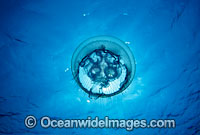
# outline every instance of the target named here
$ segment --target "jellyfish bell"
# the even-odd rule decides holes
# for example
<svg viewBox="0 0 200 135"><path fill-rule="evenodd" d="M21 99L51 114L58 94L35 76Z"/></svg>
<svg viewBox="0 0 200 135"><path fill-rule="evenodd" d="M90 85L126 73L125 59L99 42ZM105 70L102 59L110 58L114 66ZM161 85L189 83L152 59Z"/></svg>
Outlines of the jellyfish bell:
<svg viewBox="0 0 200 135"><path fill-rule="evenodd" d="M71 66L72 73L75 80L82 89L92 97L108 97L113 96L120 93L126 89L130 84L134 78L135 70L135 62L134 57L130 49L124 42L117 38L109 36L97 36L88 39L82 42L75 51L72 57Z"/></svg>

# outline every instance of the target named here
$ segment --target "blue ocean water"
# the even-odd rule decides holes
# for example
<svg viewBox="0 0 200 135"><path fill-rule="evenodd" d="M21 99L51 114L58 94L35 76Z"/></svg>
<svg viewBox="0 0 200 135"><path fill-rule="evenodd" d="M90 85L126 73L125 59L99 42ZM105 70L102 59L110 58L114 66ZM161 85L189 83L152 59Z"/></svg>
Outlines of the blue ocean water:
<svg viewBox="0 0 200 135"><path fill-rule="evenodd" d="M130 0L72 0L0 0L0 134L3 135L9 134L14 135L70 135L92 135L96 134L105 135L200 135L200 129L200 33L200 1L198 0ZM74 80L71 71L71 58L75 50L81 42L88 38L97 35L109 35L117 37L126 42L134 54L136 62L136 73L133 81L129 87L122 93L109 98L105 98L91 99L77 84ZM176 127L171 129L167 128L141 128L128 131L126 129L112 128L78 129L74 128L68 129L50 128L46 129L42 128L38 125L32 129L28 129L23 122L27 115L33 115L38 119L44 116L48 116L55 119L86 119L89 115L93 118L97 116L103 119L106 115L113 119L174 119L176 122Z"/></svg>

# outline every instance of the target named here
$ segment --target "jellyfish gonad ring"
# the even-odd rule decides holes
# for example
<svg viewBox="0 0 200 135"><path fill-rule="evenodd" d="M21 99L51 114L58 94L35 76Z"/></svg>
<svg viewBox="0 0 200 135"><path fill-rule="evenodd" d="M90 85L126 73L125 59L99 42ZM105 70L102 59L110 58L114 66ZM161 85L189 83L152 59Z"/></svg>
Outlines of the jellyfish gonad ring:
<svg viewBox="0 0 200 135"><path fill-rule="evenodd" d="M75 80L81 88L91 96L100 97L109 97L120 93L126 89L130 84L134 78L135 70L135 62L134 57L131 51L127 45L122 41L117 38L109 36L97 36L88 39L81 43L75 51L72 58L71 64L72 73Z"/></svg>

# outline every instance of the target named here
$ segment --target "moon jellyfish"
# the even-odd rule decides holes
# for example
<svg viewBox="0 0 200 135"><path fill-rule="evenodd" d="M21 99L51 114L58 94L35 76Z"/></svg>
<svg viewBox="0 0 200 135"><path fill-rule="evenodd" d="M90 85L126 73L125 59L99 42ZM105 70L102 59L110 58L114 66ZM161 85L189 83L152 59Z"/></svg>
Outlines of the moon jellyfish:
<svg viewBox="0 0 200 135"><path fill-rule="evenodd" d="M117 38L109 36L97 36L88 39L81 43L75 51L72 57L71 66L73 76L75 80L78 84L85 92L89 94L90 97L108 97L113 96L120 93L126 89L130 84L134 78L135 70L135 62L134 57L131 51L125 43Z"/></svg>

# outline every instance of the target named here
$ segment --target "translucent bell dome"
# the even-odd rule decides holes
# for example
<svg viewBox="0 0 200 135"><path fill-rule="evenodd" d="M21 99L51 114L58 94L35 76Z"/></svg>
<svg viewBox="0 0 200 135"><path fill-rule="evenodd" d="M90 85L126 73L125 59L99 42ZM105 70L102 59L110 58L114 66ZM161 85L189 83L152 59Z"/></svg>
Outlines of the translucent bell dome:
<svg viewBox="0 0 200 135"><path fill-rule="evenodd" d="M81 43L75 51L72 58L71 65L72 73L74 78L80 87L87 93L92 97L109 97L120 93L126 89L130 84L134 78L135 70L135 62L134 57L131 51L125 43L117 38L109 36L97 36L88 39Z"/></svg>

